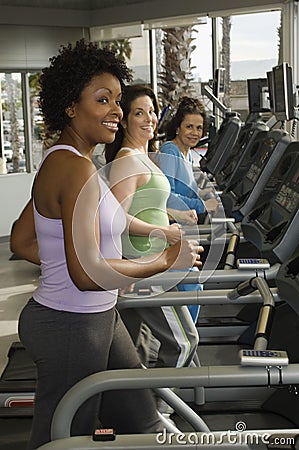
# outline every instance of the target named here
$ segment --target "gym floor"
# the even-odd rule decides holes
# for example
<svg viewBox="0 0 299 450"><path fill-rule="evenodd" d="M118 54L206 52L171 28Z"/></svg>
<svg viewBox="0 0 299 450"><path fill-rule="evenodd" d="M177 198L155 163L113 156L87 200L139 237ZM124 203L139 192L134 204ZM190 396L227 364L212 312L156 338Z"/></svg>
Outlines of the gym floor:
<svg viewBox="0 0 299 450"><path fill-rule="evenodd" d="M19 340L17 332L17 323L20 312L23 306L28 300L37 285L39 274L39 267L25 261L19 260L10 260L12 254L9 248L9 241L6 239L0 241L0 373L1 375L7 362L7 352L13 342Z"/></svg>

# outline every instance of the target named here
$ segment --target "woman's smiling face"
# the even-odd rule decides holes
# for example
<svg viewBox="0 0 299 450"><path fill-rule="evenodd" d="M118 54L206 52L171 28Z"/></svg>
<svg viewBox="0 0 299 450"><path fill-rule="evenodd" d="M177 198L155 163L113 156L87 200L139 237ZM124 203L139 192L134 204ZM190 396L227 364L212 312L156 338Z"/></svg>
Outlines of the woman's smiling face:
<svg viewBox="0 0 299 450"><path fill-rule="evenodd" d="M93 77L88 85L82 90L79 102L73 105L73 116L70 125L81 138L90 145L95 145L98 143L110 143L115 139L115 135L118 129L118 125L123 115L120 105L121 97L121 86L119 80L113 75L109 73L104 73Z"/></svg>
<svg viewBox="0 0 299 450"><path fill-rule="evenodd" d="M177 137L185 147L193 148L198 142L201 138L203 134L204 119L203 119L202 115L198 114L186 114L183 120L177 130Z"/></svg>
<svg viewBox="0 0 299 450"><path fill-rule="evenodd" d="M126 121L123 121L123 125L126 133L128 135L137 142L147 142L152 139L153 139L155 130L156 130L158 120L155 111L153 103L150 97L146 95L139 97L132 101L131 108Z"/></svg>

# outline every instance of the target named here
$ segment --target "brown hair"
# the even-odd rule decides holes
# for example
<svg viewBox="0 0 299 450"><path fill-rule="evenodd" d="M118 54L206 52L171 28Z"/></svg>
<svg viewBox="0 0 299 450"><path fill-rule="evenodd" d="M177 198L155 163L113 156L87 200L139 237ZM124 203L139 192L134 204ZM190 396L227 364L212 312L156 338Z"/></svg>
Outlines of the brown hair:
<svg viewBox="0 0 299 450"><path fill-rule="evenodd" d="M158 102L156 96L154 92L151 88L144 85L135 84L137 85L128 85L124 87L121 102L121 107L123 111L123 119L126 120L131 110L131 106L134 100L139 97L148 96L152 101L156 115L158 118L159 111L159 107ZM114 142L105 145L105 157L107 163L113 161L117 153L121 147L124 137L124 129L120 123ZM148 151L150 152L155 151L156 131L155 132L155 136L149 142Z"/></svg>

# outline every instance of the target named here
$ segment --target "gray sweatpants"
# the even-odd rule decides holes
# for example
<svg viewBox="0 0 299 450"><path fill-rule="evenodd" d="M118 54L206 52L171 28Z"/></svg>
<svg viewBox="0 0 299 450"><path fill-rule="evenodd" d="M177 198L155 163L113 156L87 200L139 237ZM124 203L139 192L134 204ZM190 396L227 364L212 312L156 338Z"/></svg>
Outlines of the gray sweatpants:
<svg viewBox="0 0 299 450"><path fill-rule="evenodd" d="M22 311L19 320L19 334L21 341L29 352L37 367L37 380L33 424L28 450L33 450L50 440L50 427L53 414L58 403L64 394L78 381L91 374L104 370L140 367L139 359L134 345L118 313L114 308L101 313L72 313L50 309L30 299ZM157 415L154 400L150 389L127 391L123 390L106 392L101 396L96 396L86 401L79 409L72 424L72 435L91 435L96 423L101 423L103 427L115 428L117 434L128 433L154 433L161 430L161 424Z"/></svg>
<svg viewBox="0 0 299 450"><path fill-rule="evenodd" d="M140 308L124 310L121 313L124 322L128 329L137 348L141 360L146 366L150 365L148 360L150 351L151 341L149 337L140 335L141 324L145 324L150 330L152 334L160 343L155 367L178 367L189 366L194 356L198 346L199 340L199 335L187 306L164 306L162 307L156 307Z"/></svg>

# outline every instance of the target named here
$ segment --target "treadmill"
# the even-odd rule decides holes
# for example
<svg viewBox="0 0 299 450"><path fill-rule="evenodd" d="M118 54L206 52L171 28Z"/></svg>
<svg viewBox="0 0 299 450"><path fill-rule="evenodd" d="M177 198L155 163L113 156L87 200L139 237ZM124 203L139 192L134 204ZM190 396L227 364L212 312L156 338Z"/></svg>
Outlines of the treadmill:
<svg viewBox="0 0 299 450"><path fill-rule="evenodd" d="M104 372L92 375L82 380L67 393L59 404L53 418L52 429L52 441L37 450L89 450L94 449L139 450L143 448L156 450L162 446L156 435L114 435L110 441L97 441L95 437L89 436L71 437L70 432L72 419L78 407L91 396L110 389L139 388L147 387L155 389L167 386L189 388L202 385L206 390L219 390L229 387L250 388L252 393L262 387L267 394L261 401L251 400L250 396L246 399L240 397L230 404L221 401L199 406L192 404L192 408L200 417L202 421L197 429L195 421L184 411L179 402L172 401L176 412L170 416L182 434L177 441L175 432L170 434L165 431L160 436L163 441L163 448L180 448L180 444L189 449L198 448L215 449L221 447L228 449L236 448L249 450L264 449L299 449L299 397L298 393L299 365L289 361L285 355L278 355L278 352L266 352L256 355L239 365L174 369L150 369L145 371L141 369ZM292 256L281 266L277 275L277 281L280 293L287 301L295 296L297 302L292 307L293 314L297 315L299 308L299 245ZM229 434L231 439L226 438Z"/></svg>
<svg viewBox="0 0 299 450"><path fill-rule="evenodd" d="M255 257L269 259L270 269L259 268L255 269L241 270L236 268L215 270L208 268L205 263L201 272L189 272L182 281L176 272L158 275L136 283L136 291L140 290L144 296L147 291L150 296L151 285L157 284L165 286L166 291L173 288L178 282L196 283L200 282L204 283L204 291L184 293L184 297L179 296L183 293L166 292L163 298L173 299L183 299L181 304L198 304L202 305L197 325L202 344L210 343L216 345L230 342L233 346L231 355L235 355L235 345L242 335L242 339L250 339L250 335L247 331L249 326L257 320L259 305L254 304L246 305L240 302L227 304L227 290L236 288L240 283L252 278L259 274L269 281L271 287L276 288L276 277L279 266L292 254L294 247L299 239L298 233L299 227L299 186L298 182L299 164L299 142L293 142L288 145L283 157L279 161L262 194L255 210L240 223L244 236L255 249ZM241 245L238 251L240 257L248 258ZM209 358L211 356L212 346L210 348ZM232 356L228 361L236 356Z"/></svg>
<svg viewBox="0 0 299 450"><path fill-rule="evenodd" d="M299 244L299 150L299 143L295 142L289 145L286 153L273 177L280 187L270 199L265 193L266 198L257 209L242 221L242 227L244 234L249 241L255 244L260 251L262 258L268 259L271 264L284 264L291 256L295 247ZM287 330L288 324L293 322L294 315L290 307L286 305L282 295L282 303L276 307L276 315L273 321L271 340L277 339L281 336L281 328L284 324ZM217 346L199 346L199 357L202 364L210 365L212 359L219 361L219 342ZM254 326L254 315L250 317L257 309L250 306L244 306L237 315L235 319L247 321L249 317L253 323L251 330ZM252 345L252 334L248 328L237 340L238 345ZM232 345L229 349L230 355L235 354L239 347ZM223 364L231 359L227 359L223 350L223 360L220 359ZM276 287L276 275L274 280L269 280L271 286ZM261 275L267 279L267 270ZM288 342L287 332L283 337ZM291 354L296 353L293 347ZM295 326L299 328L299 323ZM231 270L228 275L230 278Z"/></svg>
<svg viewBox="0 0 299 450"><path fill-rule="evenodd" d="M264 115L271 112L269 100L266 97L267 89L268 85L267 78L259 78L255 79L247 79L248 95L249 113L244 125L241 129L236 143L232 151L231 156L227 161L222 170L215 174L215 178L218 188L222 191L226 186L231 184L235 178L238 167L242 162L248 152L250 152L253 144L258 135L266 134L266 132L270 130L274 121L276 122L275 116L272 116L266 123L263 119Z"/></svg>
<svg viewBox="0 0 299 450"><path fill-rule="evenodd" d="M183 446L192 449L196 443L202 448L217 449L220 444L224 444L227 449L234 448L251 450L260 449L268 450L272 448L280 449L287 448L298 449L299 415L299 398L298 394L299 365L288 360L288 355L278 355L279 352L267 351L250 357L240 365L173 369L152 369L145 371L141 369L116 371L108 371L92 375L79 382L66 394L59 404L53 418L52 429L52 441L37 450L82 450L101 449L107 450L111 448L119 450L144 448L156 450L162 446L156 435L114 435L110 441L97 441L96 436L70 437L70 431L72 419L78 407L91 396L110 389L138 388L149 387L155 389L168 386L188 388L202 386L207 390L220 391L229 387L250 389L247 398L240 396L230 403L215 400L200 406L192 403L192 409L201 417L198 422L182 408L181 403L174 399L171 405L175 407L175 413L170 415L181 433L179 441L175 441L176 434L164 432L165 441L162 445L167 448L179 448L183 436L187 440ZM295 297L298 301L291 307L295 316L299 310L299 244L291 257L280 267L277 278L280 294L287 301ZM252 393L262 388L266 394L263 398L251 400ZM224 435L228 434L232 437L227 441Z"/></svg>
<svg viewBox="0 0 299 450"><path fill-rule="evenodd" d="M213 139L208 144L208 148L205 154L200 161L200 166L201 170L214 176L223 167L230 155L232 149L238 137L242 124L242 123L237 112L226 112L225 117L219 129Z"/></svg>
<svg viewBox="0 0 299 450"><path fill-rule="evenodd" d="M236 142L242 126L242 122L238 113L230 110L216 97L208 86L202 86L202 94L207 96L217 107L224 114L224 118L220 126L212 140L208 144L208 148L205 154L201 159L199 164L202 171L207 173L211 178L222 169L230 155L232 149Z"/></svg>
<svg viewBox="0 0 299 450"><path fill-rule="evenodd" d="M255 141L250 151L243 160L238 170L238 176L235 176L225 188L221 196L222 202L225 210L228 215L236 218L236 221L241 221L243 217L250 213L254 206L256 200L266 184L273 171L273 168L282 157L289 143L295 140L284 129L286 121L294 120L298 120L298 108L294 106L294 99L292 75L292 69L286 62L272 68L268 75L268 80L269 96L272 101L271 111L273 112L273 117L277 122L281 121L281 129L271 129L264 137L260 136Z"/></svg>
<svg viewBox="0 0 299 450"><path fill-rule="evenodd" d="M291 136L284 130L272 130L264 134L259 134L251 147L250 152L245 155L242 162L239 166L232 183L226 186L221 195L221 200L227 216L236 218L237 223L241 221L243 217L251 211L255 202L264 188L275 167L284 153L288 145L292 140Z"/></svg>
<svg viewBox="0 0 299 450"><path fill-rule="evenodd" d="M254 121L245 123L241 129L236 143L232 149L231 154L223 168L215 176L216 185L220 190L224 190L228 186L232 184L236 178L242 177L242 171L238 177L237 173L239 166L242 166L245 173L246 165L242 165L246 155L252 151L252 147L257 139L260 139L268 133L269 127L261 120L256 120Z"/></svg>
<svg viewBox="0 0 299 450"><path fill-rule="evenodd" d="M280 267L276 276L277 282L278 296L281 302L278 307L272 306L270 315L268 298L264 304L258 327L254 337L254 346L258 342L256 354L251 354L247 360L246 349L252 348L251 343L239 340L235 355L231 355L231 346L222 344L199 346L199 356L202 368L206 368L212 374L214 367L217 374L221 377L220 364L227 373L232 369L231 378L227 377L226 383L219 385L210 382L204 385L204 402L198 403L196 399L196 388L182 384L178 395L191 405L212 430L233 429L233 425L242 419L248 428L299 428L299 398L296 385L290 386L284 384L282 372L283 366L298 364L299 356L297 345L299 334L299 318L297 313L299 309L299 263L299 244L297 238L297 249ZM245 361L241 359L241 367L246 365L261 367L267 372L267 367L277 366L276 370L280 373L280 386L274 387L269 379L269 384L251 384L250 378L244 379L243 383L235 384L237 367L240 361L237 351L245 349ZM167 293L160 296L155 296L151 301L149 296L143 300L124 298L120 304L121 309L134 306L135 301L140 306L150 306L166 304L172 293ZM256 285L252 286L252 280L248 280L243 286L228 292L227 296L233 301L241 296L252 301L251 293ZM193 428L182 419L178 413L172 417L181 430L193 431ZM268 284L264 277L259 277L260 292L266 300L264 287ZM198 292L199 297L203 294L203 303L209 300L209 292ZM206 351L207 360L202 359L202 350ZM285 354L279 359L275 359L277 353ZM271 297L273 289L268 288ZM263 348L263 341L268 345ZM299 371L296 378L299 382Z"/></svg>
<svg viewBox="0 0 299 450"><path fill-rule="evenodd" d="M285 260L285 251L289 253L288 248L294 246L299 238L298 216L299 194L299 142L292 142L288 146L272 174L269 178L263 192L253 210L242 219L241 227L248 240L262 250L263 257L268 258L272 263ZM288 225L290 218L294 218L294 228L289 229ZM284 245L280 242L288 227L288 235L284 241Z"/></svg>
<svg viewBox="0 0 299 450"><path fill-rule="evenodd" d="M299 240L299 185L298 181L299 167L299 142L291 142L287 148L268 181L255 209L251 213L244 217L241 223L241 228L246 239L250 243L256 248L256 257L264 258L268 260L272 268L277 264L282 264L289 258ZM222 306L208 306L202 308L198 323L203 334L203 328L224 325L223 315L227 316L225 322L239 326L255 320L257 312L256 306L249 305L244 307L240 307L238 313L230 319L227 315L227 309ZM270 282L272 287L276 287L276 281L268 276L265 269L265 276ZM242 244L238 250L238 256L246 258ZM232 277L235 270L226 272L228 280Z"/></svg>

